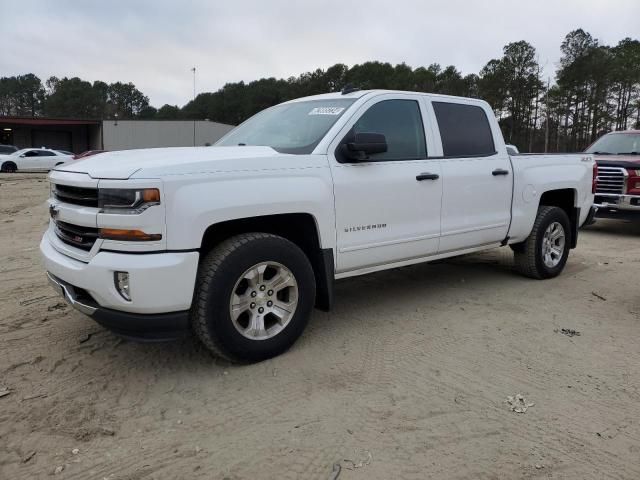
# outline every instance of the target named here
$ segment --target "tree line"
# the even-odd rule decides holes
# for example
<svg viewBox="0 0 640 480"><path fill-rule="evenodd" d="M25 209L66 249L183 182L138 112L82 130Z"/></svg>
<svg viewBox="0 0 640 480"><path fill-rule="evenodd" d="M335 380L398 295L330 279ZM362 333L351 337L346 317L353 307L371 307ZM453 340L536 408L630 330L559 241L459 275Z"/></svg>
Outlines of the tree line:
<svg viewBox="0 0 640 480"><path fill-rule="evenodd" d="M339 91L348 84L364 89L376 88L427 92L481 98L489 102L495 113L507 142L515 144L523 151L580 151L605 132L640 127L640 41L626 37L614 46L606 46L581 28L566 35L560 47L561 57L553 84L546 78L535 48L527 41L517 41L504 46L502 56L491 60L476 74L463 75L455 66L442 67L437 64L414 68L403 63L396 65L375 61L350 66L339 64L285 79L265 78L250 82L227 83L217 91L202 93L182 107L165 105L157 109L149 104L149 99L131 83L88 82L77 78L50 78L43 84L38 77L32 74L0 78L0 115L71 117L104 119L117 117L123 119L204 119L231 124L238 124L262 109L293 98L322 93Z"/></svg>
<svg viewBox="0 0 640 480"><path fill-rule="evenodd" d="M118 82L108 84L101 81L88 82L76 77L64 78L50 77L44 84L35 74L29 74L10 77L0 77L0 115L13 116L43 116L61 118L77 118L100 119L113 118L117 115L123 118L153 118L156 112L149 104L149 98L137 89L134 84Z"/></svg>

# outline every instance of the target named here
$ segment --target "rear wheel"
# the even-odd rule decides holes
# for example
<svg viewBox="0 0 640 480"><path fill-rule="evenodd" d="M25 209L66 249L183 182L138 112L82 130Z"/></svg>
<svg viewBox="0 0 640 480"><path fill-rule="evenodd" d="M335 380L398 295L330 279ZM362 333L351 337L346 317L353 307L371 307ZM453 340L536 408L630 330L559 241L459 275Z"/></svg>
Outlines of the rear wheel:
<svg viewBox="0 0 640 480"><path fill-rule="evenodd" d="M516 268L520 273L531 278L542 279L551 278L560 274L564 268L569 254L571 239L570 221L565 211L558 207L546 206L540 206L530 235L524 242L511 246L514 253Z"/></svg>
<svg viewBox="0 0 640 480"><path fill-rule="evenodd" d="M230 238L213 249L202 262L199 268L195 297L191 313L191 322L193 330L204 345L215 354L231 361L250 362L263 360L277 355L287 350L297 339L305 328L313 306L315 295L315 278L309 260L298 246L281 237L262 233L249 233Z"/></svg>
<svg viewBox="0 0 640 480"><path fill-rule="evenodd" d="M8 161L3 163L0 167L0 171L4 173L14 173L17 171L17 167L15 163L10 161Z"/></svg>

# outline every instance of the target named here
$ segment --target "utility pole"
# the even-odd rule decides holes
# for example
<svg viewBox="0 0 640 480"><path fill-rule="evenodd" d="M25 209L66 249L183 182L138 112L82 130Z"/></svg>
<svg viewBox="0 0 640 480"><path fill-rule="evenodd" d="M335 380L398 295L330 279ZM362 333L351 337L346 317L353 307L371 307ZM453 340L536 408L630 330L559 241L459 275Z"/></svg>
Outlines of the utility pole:
<svg viewBox="0 0 640 480"><path fill-rule="evenodd" d="M545 103L546 109L545 136L545 143L544 152L548 154L549 132L549 104L548 99L550 84L550 77L548 77L546 96Z"/></svg>
<svg viewBox="0 0 640 480"><path fill-rule="evenodd" d="M196 88L196 68L195 66L191 68L191 70L193 74L193 104L195 108ZM196 120L194 116L193 123L193 145L195 148L196 144Z"/></svg>

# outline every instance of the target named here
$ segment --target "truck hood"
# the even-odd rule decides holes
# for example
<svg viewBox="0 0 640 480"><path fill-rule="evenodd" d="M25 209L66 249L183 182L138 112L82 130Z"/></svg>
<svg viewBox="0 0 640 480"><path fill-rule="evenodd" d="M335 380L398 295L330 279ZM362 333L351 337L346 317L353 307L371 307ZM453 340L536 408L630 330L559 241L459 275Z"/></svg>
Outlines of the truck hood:
<svg viewBox="0 0 640 480"><path fill-rule="evenodd" d="M594 157L597 164L605 166L617 166L629 168L638 168L640 165L640 155L596 155Z"/></svg>
<svg viewBox="0 0 640 480"><path fill-rule="evenodd" d="M213 146L211 147L184 147L143 149L108 152L64 164L54 169L60 171L83 173L87 174L93 178L106 179L127 179L133 176L141 178L145 177L152 178L173 174L184 174L202 172L219 172L241 170L264 169L267 158L288 160L295 156L286 154L282 154L269 147L259 146ZM269 161L269 167L279 167Z"/></svg>

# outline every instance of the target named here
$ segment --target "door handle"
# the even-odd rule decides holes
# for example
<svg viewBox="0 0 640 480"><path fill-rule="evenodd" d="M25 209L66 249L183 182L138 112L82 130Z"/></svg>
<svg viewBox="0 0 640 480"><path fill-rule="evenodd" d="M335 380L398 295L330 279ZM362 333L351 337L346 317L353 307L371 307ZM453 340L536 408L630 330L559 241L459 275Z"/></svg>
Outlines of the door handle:
<svg viewBox="0 0 640 480"><path fill-rule="evenodd" d="M497 169L492 172L493 177L494 176L504 175L508 175L509 173L509 171L504 169Z"/></svg>
<svg viewBox="0 0 640 480"><path fill-rule="evenodd" d="M437 180L439 177L439 175L430 173L426 172L428 173L423 173L416 176L416 180L418 181L429 180Z"/></svg>

